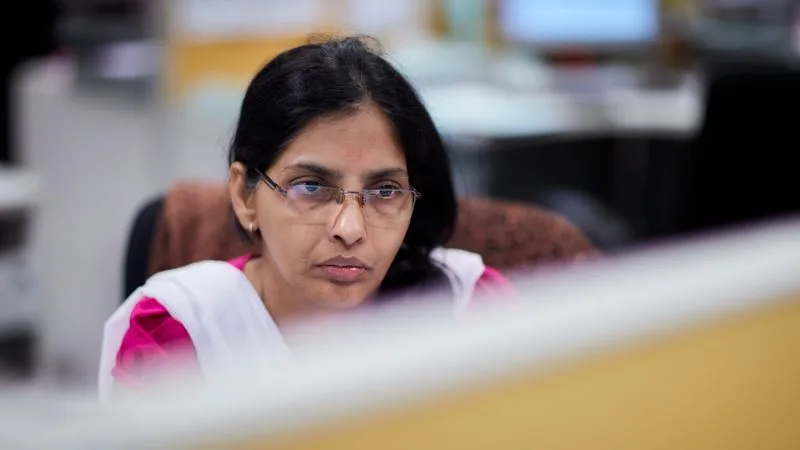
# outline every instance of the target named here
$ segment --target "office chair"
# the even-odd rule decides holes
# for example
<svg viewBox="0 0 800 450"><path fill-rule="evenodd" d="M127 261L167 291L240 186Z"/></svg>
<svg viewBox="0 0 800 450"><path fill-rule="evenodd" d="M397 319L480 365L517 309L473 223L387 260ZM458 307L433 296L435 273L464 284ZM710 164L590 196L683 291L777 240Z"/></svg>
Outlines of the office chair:
<svg viewBox="0 0 800 450"><path fill-rule="evenodd" d="M160 218L164 202L163 197L157 197L144 205L137 214L134 220L127 245L124 266L124 298L130 295L135 289L144 284L148 276L148 269L150 258L150 253L156 231L157 225Z"/></svg>
<svg viewBox="0 0 800 450"><path fill-rule="evenodd" d="M146 203L135 217L129 238L124 269L124 299L128 296L152 274L205 259L225 260L251 250L230 227L230 205L226 185L216 182L183 182L175 185L169 193ZM466 250L481 254L486 264L501 270L527 269L552 263L566 262L599 254L592 243L580 230L563 218L533 205L468 197L459 199L459 213L455 233L446 246Z"/></svg>

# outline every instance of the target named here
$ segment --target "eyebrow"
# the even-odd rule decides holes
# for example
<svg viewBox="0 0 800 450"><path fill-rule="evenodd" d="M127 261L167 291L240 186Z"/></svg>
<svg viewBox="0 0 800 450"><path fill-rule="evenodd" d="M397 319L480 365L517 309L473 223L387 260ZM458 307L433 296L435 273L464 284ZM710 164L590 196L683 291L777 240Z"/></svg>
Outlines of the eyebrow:
<svg viewBox="0 0 800 450"><path fill-rule="evenodd" d="M331 178L340 179L344 177L341 171L323 166L318 164L310 163L297 163L286 167L283 171L305 171L326 178ZM400 176L408 176L407 170L400 167L389 167L375 170L368 172L364 178L368 180L373 180L387 177Z"/></svg>
<svg viewBox="0 0 800 450"><path fill-rule="evenodd" d="M284 171L302 171L309 172L316 175L326 178L341 178L344 176L340 171L326 167L321 165L310 163L297 163L289 166L284 169Z"/></svg>
<svg viewBox="0 0 800 450"><path fill-rule="evenodd" d="M394 168L388 168L375 170L368 173L366 179L370 180L374 180L384 178L389 178L397 176L403 176L407 177L409 175L405 169L398 167Z"/></svg>

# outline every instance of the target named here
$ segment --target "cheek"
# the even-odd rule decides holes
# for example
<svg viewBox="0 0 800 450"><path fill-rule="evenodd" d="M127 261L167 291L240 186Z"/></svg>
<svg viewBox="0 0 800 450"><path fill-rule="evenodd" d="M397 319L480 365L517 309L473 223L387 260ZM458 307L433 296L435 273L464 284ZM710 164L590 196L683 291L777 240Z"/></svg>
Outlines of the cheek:
<svg viewBox="0 0 800 450"><path fill-rule="evenodd" d="M295 272L308 266L315 243L319 239L318 232L314 228L298 226L295 221L280 217L278 214L271 214L265 213L259 221L261 228L262 241L264 254L269 256L279 267Z"/></svg>
<svg viewBox="0 0 800 450"><path fill-rule="evenodd" d="M388 229L379 229L374 232L371 238L373 247L379 255L386 269L390 266L403 242L408 228L408 224Z"/></svg>

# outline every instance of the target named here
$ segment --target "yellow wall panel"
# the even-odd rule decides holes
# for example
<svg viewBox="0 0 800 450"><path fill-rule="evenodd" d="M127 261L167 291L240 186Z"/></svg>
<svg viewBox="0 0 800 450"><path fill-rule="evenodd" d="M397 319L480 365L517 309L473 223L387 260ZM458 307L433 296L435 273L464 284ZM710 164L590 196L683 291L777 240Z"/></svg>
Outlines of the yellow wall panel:
<svg viewBox="0 0 800 450"><path fill-rule="evenodd" d="M390 413L280 441L231 443L205 448L302 450L415 449L575 449L657 449L794 450L800 447L800 328L800 297L794 300L722 322L706 325L625 351L601 356L545 375L523 377L406 410Z"/></svg>
<svg viewBox="0 0 800 450"><path fill-rule="evenodd" d="M210 79L238 86L245 86L260 68L282 51L308 42L308 35L303 33L275 38L249 38L208 41L182 41L168 46L167 57L166 85L168 97L174 98L182 96L202 82Z"/></svg>

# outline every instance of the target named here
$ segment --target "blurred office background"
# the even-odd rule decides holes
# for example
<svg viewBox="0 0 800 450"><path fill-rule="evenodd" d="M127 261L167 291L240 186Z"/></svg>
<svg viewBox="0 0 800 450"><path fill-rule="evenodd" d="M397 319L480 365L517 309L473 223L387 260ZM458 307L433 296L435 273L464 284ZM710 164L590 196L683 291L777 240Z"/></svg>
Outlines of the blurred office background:
<svg viewBox="0 0 800 450"><path fill-rule="evenodd" d="M181 179L225 179L225 153L244 88L255 70L282 49L304 42L310 33L364 33L380 38L390 58L415 83L447 142L460 195L535 203L566 217L607 253L621 252L698 232L792 213L800 204L793 161L800 142L795 132L800 102L800 2L793 0L411 0L388 2L369 0L185 0L163 1L103 0L35 0L7 6L6 27L15 29L4 62L3 141L0 150L0 353L6 373L81 384L94 378L103 321L122 299L123 262L134 217L143 205Z"/></svg>

